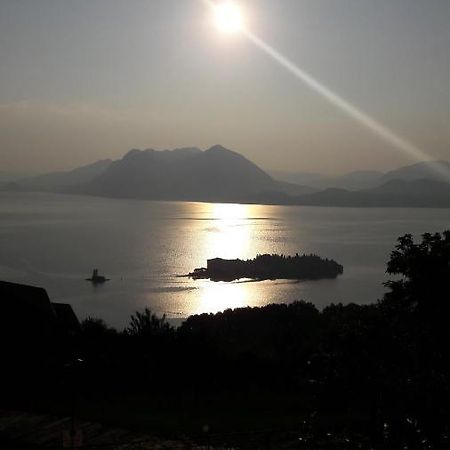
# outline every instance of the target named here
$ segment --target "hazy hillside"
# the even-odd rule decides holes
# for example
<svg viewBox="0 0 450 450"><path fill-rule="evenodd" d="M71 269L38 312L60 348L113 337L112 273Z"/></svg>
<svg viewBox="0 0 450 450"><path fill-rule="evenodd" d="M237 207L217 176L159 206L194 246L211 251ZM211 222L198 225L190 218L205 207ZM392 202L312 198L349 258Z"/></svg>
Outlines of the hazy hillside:
<svg viewBox="0 0 450 450"><path fill-rule="evenodd" d="M441 181L447 181L444 176L435 169L436 164L447 170L450 174L450 162L446 161L426 161L407 166L385 173L380 181L385 182L391 180L398 179L408 181L423 179L429 179Z"/></svg>
<svg viewBox="0 0 450 450"><path fill-rule="evenodd" d="M318 173L311 173L303 172L293 173L276 171L270 173L277 179L294 183L303 184L320 189L333 188L337 188L349 190L360 190L373 188L382 185L388 181L396 179L407 181L426 179L441 181L449 181L435 169L436 165L440 165L450 173L450 162L444 161L426 161L402 167L385 173L378 171L363 170L351 172L340 176L330 176Z"/></svg>
<svg viewBox="0 0 450 450"><path fill-rule="evenodd" d="M30 177L32 175L21 172L1 171L0 169L0 183L10 183L22 179L26 177Z"/></svg>
<svg viewBox="0 0 450 450"><path fill-rule="evenodd" d="M306 173L284 175L284 181L278 181L240 154L217 145L205 151L192 147L161 151L132 149L118 161L104 160L69 171L51 173L27 178L11 183L3 184L3 189L16 190L36 190L82 194L108 197L159 200L181 200L223 202L240 202L269 204L364 207L390 206L405 207L450 207L450 186L432 166L437 163L424 162L404 167L385 173L373 171L358 171L335 177ZM307 181L311 186L292 183L285 180ZM442 166L450 169L450 162L439 162Z"/></svg>
<svg viewBox="0 0 450 450"><path fill-rule="evenodd" d="M292 173L280 171L276 171L270 172L275 178L283 181L307 185L317 189L334 188L339 188L353 190L363 189L373 187L377 185L384 174L381 172L375 171L361 170L338 176L331 176L318 173L312 173L304 172Z"/></svg>
<svg viewBox="0 0 450 450"><path fill-rule="evenodd" d="M276 179L284 182L310 186L310 187L318 189L323 189L330 186L330 181L333 177L318 173L302 172L292 172L272 170L268 172L272 177Z"/></svg>
<svg viewBox="0 0 450 450"><path fill-rule="evenodd" d="M450 184L443 182L425 179L411 181L397 180L392 180L378 187L371 189L356 191L350 191L342 189L331 188L312 194L300 196L295 199L295 204L322 206L368 207L442 207L446 208L450 207Z"/></svg>
<svg viewBox="0 0 450 450"><path fill-rule="evenodd" d="M108 159L106 160L101 160L91 164L67 171L54 172L42 175L16 180L15 181L13 187L18 190L33 190L56 191L63 190L89 182L102 173L109 167L113 160Z"/></svg>
<svg viewBox="0 0 450 450"><path fill-rule="evenodd" d="M265 192L284 192L292 194L311 192L311 189L280 182L275 180L253 163L237 153L216 145L205 151L197 149L181 149L161 152L153 150L131 150L120 160L114 162L105 172L83 187L82 192L87 194L112 197L171 200L237 201L248 201L251 196Z"/></svg>

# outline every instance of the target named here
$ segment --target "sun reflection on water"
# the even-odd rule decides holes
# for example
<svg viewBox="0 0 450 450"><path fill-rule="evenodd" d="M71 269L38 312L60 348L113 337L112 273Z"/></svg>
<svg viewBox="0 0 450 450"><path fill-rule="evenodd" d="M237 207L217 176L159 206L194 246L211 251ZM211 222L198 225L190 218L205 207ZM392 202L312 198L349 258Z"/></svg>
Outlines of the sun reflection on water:
<svg viewBox="0 0 450 450"><path fill-rule="evenodd" d="M228 259L240 258L245 259L254 257L254 236L255 230L254 215L257 207L252 205L230 204L210 204L207 214L210 219L203 243L203 253L205 257L204 264L207 259L218 257ZM235 308L247 306L250 300L248 286L244 283L213 282L208 280L197 281L200 292L197 304L193 308L193 313L212 312L222 311L229 308Z"/></svg>
<svg viewBox="0 0 450 450"><path fill-rule="evenodd" d="M251 219L252 205L228 204L211 204L210 216L212 220L206 234L204 245L204 254L207 255L207 259L217 257L229 259L240 258L248 258L251 250L253 231L253 224Z"/></svg>
<svg viewBox="0 0 450 450"><path fill-rule="evenodd" d="M233 309L247 306L250 301L249 291L245 283L240 283L212 282L207 280L198 281L201 283L197 304L193 306L191 314L212 313L223 311L227 309Z"/></svg>

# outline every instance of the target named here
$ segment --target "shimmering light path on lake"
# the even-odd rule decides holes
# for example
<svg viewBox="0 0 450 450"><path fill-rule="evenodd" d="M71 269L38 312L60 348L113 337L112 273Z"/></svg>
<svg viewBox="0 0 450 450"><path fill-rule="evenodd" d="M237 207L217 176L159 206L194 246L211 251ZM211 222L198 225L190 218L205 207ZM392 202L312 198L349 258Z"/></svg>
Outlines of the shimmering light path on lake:
<svg viewBox="0 0 450 450"><path fill-rule="evenodd" d="M0 193L0 279L37 285L45 287L54 301L71 302L80 318L90 315L98 316L119 327L126 324L131 313L146 306L160 314L165 313L174 318L202 312L214 312L246 305L258 306L273 302L289 302L299 299L308 300L321 307L335 301L366 303L373 302L382 295L385 264L398 236L408 232L417 233L440 231L450 226L450 210L414 209L359 209L187 203L172 203L106 199L46 194L18 194ZM283 281L216 283L205 280L196 281L177 277L205 264L208 258L252 258L259 253L298 253L314 253L334 259L344 265L344 275L335 280L301 282ZM112 280L96 288L83 280L97 267Z"/></svg>

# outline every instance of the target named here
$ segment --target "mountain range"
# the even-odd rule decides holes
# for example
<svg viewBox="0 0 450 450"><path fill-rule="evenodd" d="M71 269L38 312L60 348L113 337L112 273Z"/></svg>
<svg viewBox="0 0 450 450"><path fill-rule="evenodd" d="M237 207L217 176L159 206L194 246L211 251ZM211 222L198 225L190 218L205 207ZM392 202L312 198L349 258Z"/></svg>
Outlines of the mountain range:
<svg viewBox="0 0 450 450"><path fill-rule="evenodd" d="M446 208L450 208L450 184L443 182L430 179L420 179L409 181L398 179L393 179L377 187L364 190L352 191L336 188L330 188L314 193L297 197L293 201L294 204L298 204L314 206L353 207L423 207Z"/></svg>
<svg viewBox="0 0 450 450"><path fill-rule="evenodd" d="M359 171L336 177L307 173L287 174L278 172L269 174L241 155L218 145L203 151L194 147L162 151L133 149L118 160L102 160L70 171L56 172L3 183L2 190L59 192L117 198L130 198L134 199L256 203L327 206L382 207L388 206L405 207L450 207L450 184L431 168L431 162L422 162L385 173L373 171ZM440 165L450 170L450 163L441 160Z"/></svg>
<svg viewBox="0 0 450 450"><path fill-rule="evenodd" d="M428 179L446 182L445 178L432 167L437 163L450 172L450 162L444 161L425 161L406 166L387 172L363 170L359 171L355 171L339 176L329 176L319 173L270 171L270 173L274 178L297 184L303 184L317 189L338 188L349 190L358 190L374 188L379 186L389 181L397 179L407 181L413 181L421 179Z"/></svg>
<svg viewBox="0 0 450 450"><path fill-rule="evenodd" d="M55 191L63 191L70 187L78 186L87 183L107 170L113 161L109 159L104 160L100 160L94 163L68 171L53 172L46 174L28 177L19 179L16 178L9 184L13 189L15 185L17 189L24 190Z"/></svg>

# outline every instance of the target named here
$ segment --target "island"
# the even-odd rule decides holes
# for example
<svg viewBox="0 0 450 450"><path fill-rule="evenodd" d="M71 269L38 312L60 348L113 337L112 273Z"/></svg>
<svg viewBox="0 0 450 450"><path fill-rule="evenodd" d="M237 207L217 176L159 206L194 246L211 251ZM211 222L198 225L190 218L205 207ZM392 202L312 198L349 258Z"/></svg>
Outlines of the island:
<svg viewBox="0 0 450 450"><path fill-rule="evenodd" d="M208 260L206 268L198 268L187 275L194 279L209 279L212 281L232 281L241 279L264 280L286 279L305 280L332 279L343 273L343 266L330 259L324 259L315 254L301 255L297 254L294 256L289 256L273 254L267 254L257 255L254 259L246 260L237 259L231 260L216 258Z"/></svg>

